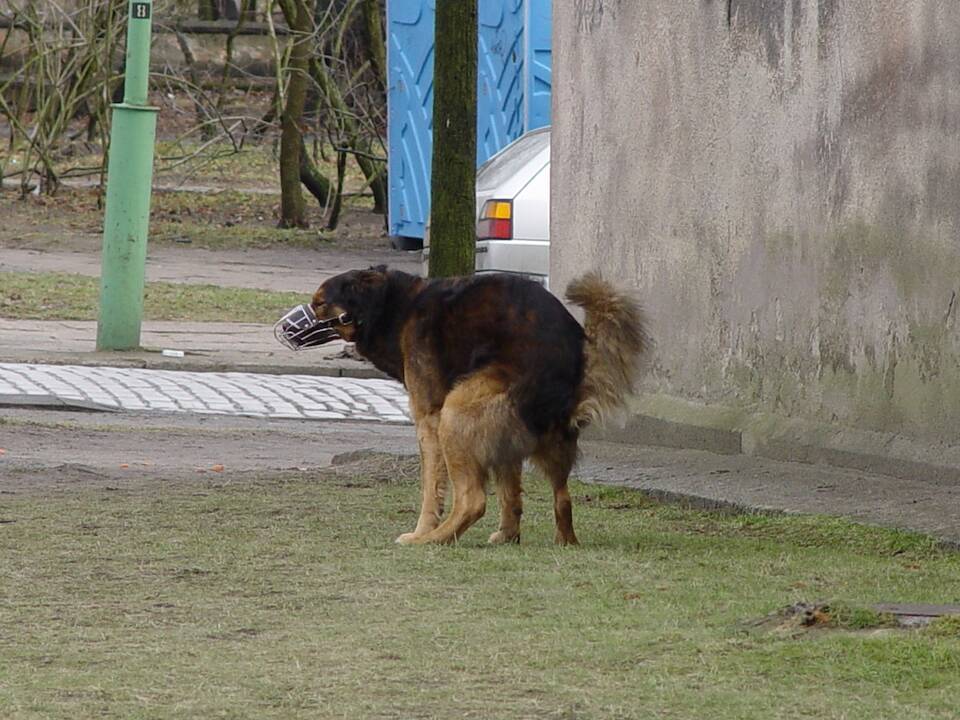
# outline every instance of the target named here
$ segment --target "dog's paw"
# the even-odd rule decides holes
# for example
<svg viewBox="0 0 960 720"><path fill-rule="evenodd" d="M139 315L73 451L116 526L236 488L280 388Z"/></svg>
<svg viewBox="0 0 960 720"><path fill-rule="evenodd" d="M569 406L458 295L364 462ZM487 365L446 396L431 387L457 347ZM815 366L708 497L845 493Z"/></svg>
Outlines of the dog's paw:
<svg viewBox="0 0 960 720"><path fill-rule="evenodd" d="M499 530L490 535L487 543L494 544L506 544L511 543L520 544L520 537L519 533L513 534Z"/></svg>
<svg viewBox="0 0 960 720"><path fill-rule="evenodd" d="M421 536L414 532L402 534L396 538L395 543L397 544L404 545L417 544Z"/></svg>

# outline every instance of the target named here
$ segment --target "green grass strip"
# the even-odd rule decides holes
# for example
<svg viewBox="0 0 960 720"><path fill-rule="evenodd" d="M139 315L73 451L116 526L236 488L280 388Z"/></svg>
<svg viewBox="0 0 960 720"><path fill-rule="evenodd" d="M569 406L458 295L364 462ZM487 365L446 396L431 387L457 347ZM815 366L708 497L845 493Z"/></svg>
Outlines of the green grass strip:
<svg viewBox="0 0 960 720"><path fill-rule="evenodd" d="M144 320L171 320L272 323L288 308L307 300L304 294L251 289L161 282L148 282L145 289ZM99 278L73 274L50 273L0 272L0 317L12 319L59 320L97 320L99 305Z"/></svg>

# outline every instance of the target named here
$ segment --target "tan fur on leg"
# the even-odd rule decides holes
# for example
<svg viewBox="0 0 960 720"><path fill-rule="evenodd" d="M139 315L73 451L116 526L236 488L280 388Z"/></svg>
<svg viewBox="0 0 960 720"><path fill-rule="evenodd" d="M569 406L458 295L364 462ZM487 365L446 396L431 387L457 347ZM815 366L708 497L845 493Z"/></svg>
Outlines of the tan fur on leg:
<svg viewBox="0 0 960 720"><path fill-rule="evenodd" d="M500 508L500 522L499 529L491 535L488 541L492 544L520 543L520 524L522 513L522 490L521 483L522 463L517 463L511 466L498 468L493 474L497 488L497 492Z"/></svg>
<svg viewBox="0 0 960 720"><path fill-rule="evenodd" d="M417 423L417 432L421 463L422 504L419 518L415 530L411 533L403 533L395 541L401 544L409 544L415 539L433 530L440 524L444 509L444 502L448 481L446 466L438 437L439 415L435 414L425 417Z"/></svg>
<svg viewBox="0 0 960 720"><path fill-rule="evenodd" d="M555 544L560 545L577 545L579 542L574 532L572 518L572 502L565 482L561 487L554 486L554 503L556 527Z"/></svg>
<svg viewBox="0 0 960 720"><path fill-rule="evenodd" d="M576 438L565 439L558 434L544 437L536 452L533 456L533 460L546 476L554 489L554 505L556 528L555 543L559 545L579 544L573 529L572 512L572 504L567 485L569 474L576 460Z"/></svg>
<svg viewBox="0 0 960 720"><path fill-rule="evenodd" d="M458 448L446 448L444 453L450 475L453 492L453 501L450 514L437 528L410 541L415 544L426 543L454 543L478 520L484 515L486 506L485 484L486 472L468 453L461 453Z"/></svg>
<svg viewBox="0 0 960 720"><path fill-rule="evenodd" d="M436 529L412 541L446 543L455 541L484 514L486 504L485 485L492 468L519 464L533 448L533 440L520 421L505 392L506 383L494 367L462 381L446 398L440 416L438 434L454 494L451 514Z"/></svg>

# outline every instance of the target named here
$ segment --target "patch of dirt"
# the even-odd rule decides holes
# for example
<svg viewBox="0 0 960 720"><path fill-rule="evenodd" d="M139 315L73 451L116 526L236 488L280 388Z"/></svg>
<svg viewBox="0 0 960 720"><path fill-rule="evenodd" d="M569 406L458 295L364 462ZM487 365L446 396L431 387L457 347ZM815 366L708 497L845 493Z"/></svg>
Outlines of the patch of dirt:
<svg viewBox="0 0 960 720"><path fill-rule="evenodd" d="M0 488L0 506L4 495L57 492L94 487L116 490L144 482L183 480L233 482L268 473L313 473L330 467L335 457L340 459L332 471L338 479L362 478L370 484L417 478L416 441L413 427L372 423L269 420L235 417L121 413L108 415L0 408ZM378 448L349 457L343 454L366 448Z"/></svg>
<svg viewBox="0 0 960 720"><path fill-rule="evenodd" d="M344 487L353 487L357 486L372 487L383 483L406 482L418 482L420 475L420 464L418 454L402 455L379 452L375 450L363 449L340 454L333 457L327 474L342 479L338 484Z"/></svg>
<svg viewBox="0 0 960 720"><path fill-rule="evenodd" d="M871 634L885 633L901 627L896 618L891 614L878 612L872 609L851 606L841 603L815 602L817 603L799 602L774 612L767 616L749 623L748 626L766 631L779 636L788 637L800 637L810 632L823 631L838 631Z"/></svg>
<svg viewBox="0 0 960 720"><path fill-rule="evenodd" d="M351 249L361 250L389 246L383 217L362 204L348 204L335 231L323 231L322 209L315 203L308 203L308 215L312 230L292 232L277 230L280 195L213 184L193 192L154 191L151 207L150 241L153 245L204 246L203 235L209 231L221 235L219 242L207 241L207 245L214 247L223 245L233 236L235 246L276 248L293 240L301 247ZM100 250L104 211L94 187L63 187L55 197L31 195L22 199L12 190L0 191L0 215L6 220L0 227L0 247L83 252Z"/></svg>

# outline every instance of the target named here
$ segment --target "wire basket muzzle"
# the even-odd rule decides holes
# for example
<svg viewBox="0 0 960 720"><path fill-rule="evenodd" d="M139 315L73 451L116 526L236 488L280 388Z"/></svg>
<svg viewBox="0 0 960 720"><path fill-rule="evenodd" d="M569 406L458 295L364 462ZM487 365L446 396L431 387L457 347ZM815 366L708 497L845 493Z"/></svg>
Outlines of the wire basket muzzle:
<svg viewBox="0 0 960 720"><path fill-rule="evenodd" d="M274 326L274 335L279 342L290 349L297 351L312 347L316 347L341 338L333 327L338 318L319 320L310 305L304 304L295 307L288 311Z"/></svg>

